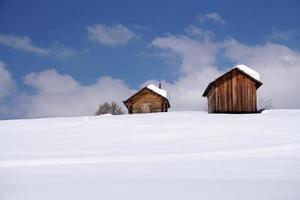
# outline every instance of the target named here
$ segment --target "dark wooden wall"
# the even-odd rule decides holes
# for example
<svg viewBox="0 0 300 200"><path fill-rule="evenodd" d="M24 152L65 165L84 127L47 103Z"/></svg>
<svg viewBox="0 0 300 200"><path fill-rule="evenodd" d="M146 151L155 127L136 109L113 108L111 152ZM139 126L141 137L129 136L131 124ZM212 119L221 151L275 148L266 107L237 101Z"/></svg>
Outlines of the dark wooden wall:
<svg viewBox="0 0 300 200"><path fill-rule="evenodd" d="M149 111L152 112L167 112L167 106L164 98L147 89L145 89L139 92L130 99L127 103L129 106L128 112L131 113L144 113L143 107L149 105L151 110Z"/></svg>
<svg viewBox="0 0 300 200"><path fill-rule="evenodd" d="M208 110L210 113L215 112L220 112L225 113L229 112L236 113L249 113L257 111L256 94L256 89L255 82L244 74L234 70L230 73L222 77L215 82L212 89L209 92L207 96L208 98Z"/></svg>

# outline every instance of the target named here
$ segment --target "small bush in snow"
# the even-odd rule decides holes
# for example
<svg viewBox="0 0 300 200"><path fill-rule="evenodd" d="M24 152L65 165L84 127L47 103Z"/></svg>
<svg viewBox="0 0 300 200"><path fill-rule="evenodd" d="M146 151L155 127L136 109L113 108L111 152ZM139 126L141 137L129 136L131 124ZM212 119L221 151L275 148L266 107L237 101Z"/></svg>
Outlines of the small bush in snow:
<svg viewBox="0 0 300 200"><path fill-rule="evenodd" d="M265 110L269 110L269 109L273 108L273 101L270 99L267 100L261 99L258 101L258 112L260 113L264 111Z"/></svg>
<svg viewBox="0 0 300 200"><path fill-rule="evenodd" d="M110 114L115 115L119 115L124 114L124 111L123 110L116 102L112 101L111 103L107 102L104 103L99 105L99 107L95 114L95 115Z"/></svg>

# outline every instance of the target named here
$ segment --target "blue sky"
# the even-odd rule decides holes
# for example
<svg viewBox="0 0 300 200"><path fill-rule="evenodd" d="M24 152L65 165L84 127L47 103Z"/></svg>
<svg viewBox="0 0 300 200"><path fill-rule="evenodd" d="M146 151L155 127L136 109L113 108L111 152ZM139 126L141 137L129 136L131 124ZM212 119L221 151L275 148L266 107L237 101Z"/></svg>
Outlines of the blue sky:
<svg viewBox="0 0 300 200"><path fill-rule="evenodd" d="M149 80L159 81L163 80L173 93L173 99L177 99L175 88L177 82L184 82L183 78L194 73L186 71L185 60L189 63L190 55L189 44L203 46L208 45L216 50L211 50L203 60L213 54L212 60L206 62L199 61L199 70L203 63L221 72L235 63L244 61L252 64L255 69L259 69L257 48L270 52L274 50L274 56L283 52L294 56L296 60L293 66L297 64L300 44L299 30L300 24L300 1L188 1L52 1L34 0L28 1L1 0L0 5L0 48L0 58L14 85L9 93L2 102L2 118L17 117L27 117L25 111L17 114L6 112L11 109L11 102L26 96L26 102L43 91L36 82L27 84L24 78L29 74L35 73L36 77L45 71L52 69L59 76L68 76L81 86L91 87L99 78L107 76L113 79L122 80L129 93L138 88ZM251 59L241 56L227 55L242 46L247 53L251 50ZM28 117L49 116L60 116L60 113L49 114L45 113L33 115L28 115ZM300 106L294 103L278 104L281 107L293 108ZM196 105L191 106L176 106L180 109L193 109ZM186 105L185 101L174 100L177 105ZM171 38L176 39L175 43L163 43ZM116 37L110 38L106 37L107 32ZM25 44L16 44L17 40L22 43L26 40ZM89 113L79 111L78 115ZM66 114L61 115L77 115L76 113ZM35 99L28 102L30 106ZM194 67L191 67L195 71L200 71Z"/></svg>

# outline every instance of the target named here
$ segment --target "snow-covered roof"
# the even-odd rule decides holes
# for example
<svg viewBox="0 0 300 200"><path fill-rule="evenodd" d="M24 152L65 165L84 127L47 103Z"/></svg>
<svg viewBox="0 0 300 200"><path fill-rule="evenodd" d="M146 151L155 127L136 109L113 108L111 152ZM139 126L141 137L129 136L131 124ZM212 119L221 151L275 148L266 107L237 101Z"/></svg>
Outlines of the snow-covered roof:
<svg viewBox="0 0 300 200"><path fill-rule="evenodd" d="M161 89L156 86L152 84L151 84L147 86L147 88L156 93L166 98L169 98L167 96L167 92L165 90Z"/></svg>
<svg viewBox="0 0 300 200"><path fill-rule="evenodd" d="M242 71L251 77L258 81L260 81L260 74L254 70L245 65L241 64L236 66L235 65L234 69L236 68Z"/></svg>

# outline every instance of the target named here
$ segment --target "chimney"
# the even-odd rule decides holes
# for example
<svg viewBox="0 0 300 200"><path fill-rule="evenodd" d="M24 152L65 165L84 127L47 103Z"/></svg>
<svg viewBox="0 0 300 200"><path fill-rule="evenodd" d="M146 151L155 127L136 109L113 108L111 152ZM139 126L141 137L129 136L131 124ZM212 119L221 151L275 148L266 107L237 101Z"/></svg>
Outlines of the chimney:
<svg viewBox="0 0 300 200"><path fill-rule="evenodd" d="M162 87L162 84L160 82L159 84L159 89L163 88Z"/></svg>

